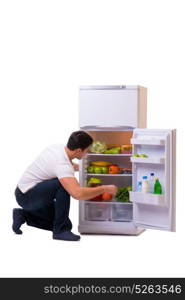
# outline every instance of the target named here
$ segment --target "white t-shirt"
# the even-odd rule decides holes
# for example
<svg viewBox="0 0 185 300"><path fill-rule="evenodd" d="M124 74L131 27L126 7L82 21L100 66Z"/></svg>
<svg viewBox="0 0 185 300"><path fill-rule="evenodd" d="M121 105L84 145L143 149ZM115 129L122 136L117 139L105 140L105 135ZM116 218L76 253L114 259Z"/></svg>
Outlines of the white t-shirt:
<svg viewBox="0 0 185 300"><path fill-rule="evenodd" d="M75 171L73 166L66 152L63 144L54 144L56 145L51 145L44 149L31 165L27 168L18 182L18 186L20 190L24 193L34 186L38 183L48 179L57 178L59 179L65 177L75 177Z"/></svg>

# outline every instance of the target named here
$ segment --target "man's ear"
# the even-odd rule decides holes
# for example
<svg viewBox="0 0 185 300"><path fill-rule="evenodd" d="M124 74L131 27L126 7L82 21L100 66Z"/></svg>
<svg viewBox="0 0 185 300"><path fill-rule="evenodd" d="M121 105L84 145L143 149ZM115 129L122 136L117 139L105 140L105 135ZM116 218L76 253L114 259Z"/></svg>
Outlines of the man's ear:
<svg viewBox="0 0 185 300"><path fill-rule="evenodd" d="M78 148L76 149L77 153L81 153L82 151L82 149L80 148Z"/></svg>

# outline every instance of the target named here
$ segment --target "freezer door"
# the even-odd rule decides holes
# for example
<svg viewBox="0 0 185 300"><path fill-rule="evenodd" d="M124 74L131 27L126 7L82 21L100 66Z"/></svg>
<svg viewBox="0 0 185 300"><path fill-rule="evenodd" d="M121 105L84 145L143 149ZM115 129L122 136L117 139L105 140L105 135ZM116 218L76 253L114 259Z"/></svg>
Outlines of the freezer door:
<svg viewBox="0 0 185 300"><path fill-rule="evenodd" d="M133 156L131 158L133 170L133 188L131 193L130 191L130 198L133 203L133 218L135 225L144 228L157 229L162 230L175 231L175 220L176 174L176 130L163 130L141 129L135 129L131 141L133 145ZM138 181L142 181L142 176L147 176L150 180L150 173L154 173L155 177L158 177L162 186L162 195L157 195L153 193L153 185L150 185L150 193L143 193L138 191ZM147 155L147 157L140 157L141 153ZM134 154L138 154L140 156L135 158Z"/></svg>
<svg viewBox="0 0 185 300"><path fill-rule="evenodd" d="M140 126L138 124L138 90L137 86L128 88L124 86L113 86L111 87L99 87L89 88L81 87L79 93L79 127L83 130L106 130L106 128L116 130L132 129Z"/></svg>

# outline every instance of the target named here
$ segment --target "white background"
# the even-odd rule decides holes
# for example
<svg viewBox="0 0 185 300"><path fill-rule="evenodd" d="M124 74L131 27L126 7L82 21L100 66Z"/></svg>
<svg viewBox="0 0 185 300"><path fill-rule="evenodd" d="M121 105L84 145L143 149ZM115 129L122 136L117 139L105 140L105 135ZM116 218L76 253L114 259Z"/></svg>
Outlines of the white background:
<svg viewBox="0 0 185 300"><path fill-rule="evenodd" d="M11 1L0 1L0 126L1 130L0 181L0 276L12 277L36 277L40 276L49 277L90 277L179 276L185 276L185 262L184 229L185 225L184 170L184 155L185 150L184 135L185 112L184 108L185 90L184 85L185 59L184 30L185 26L184 9L184 1L176 0L151 1L145 0L77 0L35 0ZM66 143L69 135L78 128L78 85L113 84L142 85L148 87L148 127L164 129L177 128L177 233L148 230L138 237L116 236L82 236L81 242L75 243L54 241L50 232L23 226L23 236L13 235L11 228L12 208L17 206L14 196L14 190L17 182L24 170L44 147L53 143ZM73 222L75 234L77 233L78 217L78 201L72 199L70 216Z"/></svg>

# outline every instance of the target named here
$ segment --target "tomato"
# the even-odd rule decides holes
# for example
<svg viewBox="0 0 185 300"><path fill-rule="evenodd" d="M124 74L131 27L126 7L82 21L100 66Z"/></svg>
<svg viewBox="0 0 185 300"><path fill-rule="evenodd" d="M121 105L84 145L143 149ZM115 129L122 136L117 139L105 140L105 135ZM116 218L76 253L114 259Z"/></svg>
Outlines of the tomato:
<svg viewBox="0 0 185 300"><path fill-rule="evenodd" d="M102 200L105 201L111 201L112 198L112 194L108 193L109 192L104 192L102 195Z"/></svg>
<svg viewBox="0 0 185 300"><path fill-rule="evenodd" d="M109 167L109 174L119 174L120 172L120 168L116 165L112 165L110 166Z"/></svg>

